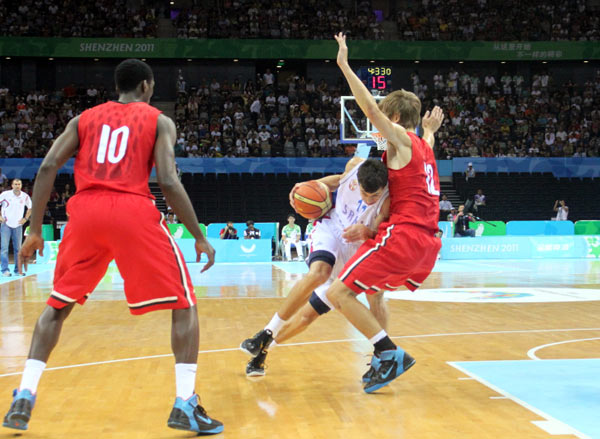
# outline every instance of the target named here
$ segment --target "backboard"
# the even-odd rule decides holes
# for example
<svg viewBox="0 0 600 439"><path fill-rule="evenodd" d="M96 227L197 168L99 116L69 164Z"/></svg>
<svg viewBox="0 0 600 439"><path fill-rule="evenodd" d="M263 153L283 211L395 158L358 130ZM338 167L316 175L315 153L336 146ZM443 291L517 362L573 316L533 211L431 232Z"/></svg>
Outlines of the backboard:
<svg viewBox="0 0 600 439"><path fill-rule="evenodd" d="M369 149L373 146L378 146L378 149L384 149L382 142L375 142L381 138L375 134L377 131L366 117L358 105L354 96L342 96L340 100L341 109L340 140L341 144L359 144L359 150L366 145ZM384 96L373 96L378 102L386 97Z"/></svg>

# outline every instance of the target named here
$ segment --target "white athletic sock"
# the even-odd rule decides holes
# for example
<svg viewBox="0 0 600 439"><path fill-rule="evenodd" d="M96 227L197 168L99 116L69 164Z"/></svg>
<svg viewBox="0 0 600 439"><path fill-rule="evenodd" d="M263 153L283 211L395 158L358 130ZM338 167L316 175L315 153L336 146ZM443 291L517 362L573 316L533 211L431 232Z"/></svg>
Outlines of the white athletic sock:
<svg viewBox="0 0 600 439"><path fill-rule="evenodd" d="M175 363L176 385L176 396L186 400L190 398L194 394L197 366L197 364Z"/></svg>
<svg viewBox="0 0 600 439"><path fill-rule="evenodd" d="M381 340L387 336L387 334L385 330L381 330L381 331L371 338L368 340L374 345Z"/></svg>
<svg viewBox="0 0 600 439"><path fill-rule="evenodd" d="M265 329L269 329L272 333L274 338L287 321L282 320L276 312L273 317L269 323L265 328Z"/></svg>
<svg viewBox="0 0 600 439"><path fill-rule="evenodd" d="M26 360L26 361L19 390L26 389L30 390L32 394L35 394L42 374L46 366L46 363L38 360L32 359Z"/></svg>
<svg viewBox="0 0 600 439"><path fill-rule="evenodd" d="M277 345L278 347L278 344L274 339L269 346L269 349L272 349L276 347Z"/></svg>

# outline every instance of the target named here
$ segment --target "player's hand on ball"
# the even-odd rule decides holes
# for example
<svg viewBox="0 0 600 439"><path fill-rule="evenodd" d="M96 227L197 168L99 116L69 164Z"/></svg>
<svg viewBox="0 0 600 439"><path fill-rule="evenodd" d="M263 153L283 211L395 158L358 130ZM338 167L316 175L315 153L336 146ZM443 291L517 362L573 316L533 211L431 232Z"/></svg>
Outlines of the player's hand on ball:
<svg viewBox="0 0 600 439"><path fill-rule="evenodd" d="M369 228L362 224L354 224L354 225L347 227L342 235L343 239L348 242L361 242L371 238L372 231Z"/></svg>
<svg viewBox="0 0 600 439"><path fill-rule="evenodd" d="M19 252L18 257L18 269L19 273L23 273L23 265L27 271L28 261L32 257L36 250L38 250L40 255L43 256L44 240L39 234L30 232L22 246Z"/></svg>
<svg viewBox="0 0 600 439"><path fill-rule="evenodd" d="M346 43L346 37L341 31L336 35L334 35L335 40L338 42L339 48L337 56L337 61L338 65L342 65L347 64L348 60L348 49Z"/></svg>
<svg viewBox="0 0 600 439"><path fill-rule="evenodd" d="M443 121L444 117L443 111L439 106L435 106L431 112L428 110L422 119L422 127L435 133L440 127Z"/></svg>
<svg viewBox="0 0 600 439"><path fill-rule="evenodd" d="M202 267L201 273L209 269L214 264L215 260L215 251L211 244L204 237L201 239L197 239L195 242L195 248L197 256L196 262L200 262L201 257L202 253L206 254L208 258L208 262Z"/></svg>

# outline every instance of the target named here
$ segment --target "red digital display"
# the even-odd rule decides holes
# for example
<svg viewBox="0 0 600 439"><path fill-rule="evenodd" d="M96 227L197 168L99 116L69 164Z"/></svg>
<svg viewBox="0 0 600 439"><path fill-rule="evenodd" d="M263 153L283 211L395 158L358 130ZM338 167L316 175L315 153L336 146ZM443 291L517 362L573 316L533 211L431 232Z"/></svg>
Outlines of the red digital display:
<svg viewBox="0 0 600 439"><path fill-rule="evenodd" d="M370 86L371 89L382 90L386 89L387 85L386 84L386 77L382 75L378 75L380 76L371 76L371 82Z"/></svg>

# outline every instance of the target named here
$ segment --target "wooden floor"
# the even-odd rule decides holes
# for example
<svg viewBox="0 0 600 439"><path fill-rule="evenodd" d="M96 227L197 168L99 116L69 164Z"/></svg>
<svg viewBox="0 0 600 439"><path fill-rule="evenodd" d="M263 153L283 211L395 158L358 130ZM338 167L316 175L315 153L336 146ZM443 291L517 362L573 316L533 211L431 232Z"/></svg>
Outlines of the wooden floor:
<svg viewBox="0 0 600 439"><path fill-rule="evenodd" d="M363 393L359 377L366 371L370 344L336 312L323 317L290 344L274 348L269 354L267 376L255 382L245 378L246 355L237 349L241 340L261 329L278 307L293 282L301 276L302 267L219 264L201 276L195 274L201 329L197 390L209 414L225 423L225 432L218 437L253 439L272 438L348 439L379 438L443 439L520 438L571 438L575 435L551 435L532 423L542 417L498 393L448 364L460 361L526 360L533 347L582 338L591 340L553 345L536 351L539 358L600 358L600 302L595 300L548 303L511 302L500 297L496 303L390 300L391 319L389 334L418 361L410 371L374 395ZM38 390L38 400L25 438L185 438L193 435L166 428L166 421L174 399L174 362L170 352L170 312L158 312L139 317L131 317L122 299L122 281L113 274L104 280L85 307L77 307L65 325L59 345L52 356ZM550 264L544 269L524 263L473 265L469 263L433 273L422 288L471 288L538 287L600 289L600 262L585 262L581 265ZM51 286L51 272L0 284L0 391L2 416L10 404L10 391L17 386L35 322ZM0 429L0 438L16 437L13 430Z"/></svg>

